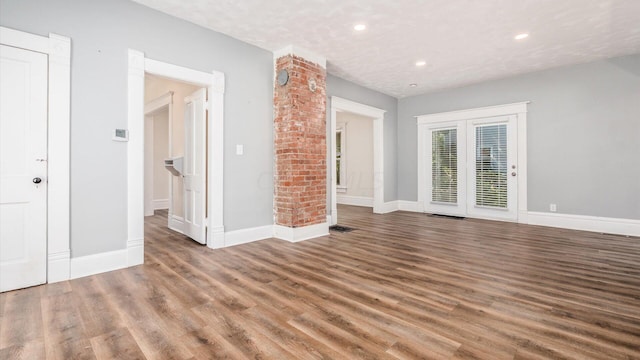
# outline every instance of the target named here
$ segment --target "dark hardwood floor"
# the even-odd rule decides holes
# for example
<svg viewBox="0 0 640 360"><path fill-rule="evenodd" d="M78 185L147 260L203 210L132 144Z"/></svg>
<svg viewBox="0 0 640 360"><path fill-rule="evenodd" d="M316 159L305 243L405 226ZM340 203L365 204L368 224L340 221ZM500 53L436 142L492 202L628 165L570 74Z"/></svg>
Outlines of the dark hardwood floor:
<svg viewBox="0 0 640 360"><path fill-rule="evenodd" d="M0 359L12 359L350 359L640 359L640 239L576 231L470 219L459 220L402 212L374 216L368 208L340 207L340 223L357 229L295 244L273 239L213 251L166 229L166 213L146 220L145 265L69 281L0 294Z"/></svg>

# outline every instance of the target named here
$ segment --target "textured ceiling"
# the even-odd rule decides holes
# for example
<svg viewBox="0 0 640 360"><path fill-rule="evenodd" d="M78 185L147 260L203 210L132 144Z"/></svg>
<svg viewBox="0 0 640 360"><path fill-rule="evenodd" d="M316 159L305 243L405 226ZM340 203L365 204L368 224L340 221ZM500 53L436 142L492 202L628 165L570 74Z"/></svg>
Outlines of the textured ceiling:
<svg viewBox="0 0 640 360"><path fill-rule="evenodd" d="M367 87L399 98L537 70L640 52L640 0L189 0L134 0L144 5L272 51L291 45L302 47L327 58L327 72ZM352 25L363 22L368 26L364 32L355 32ZM513 37L522 32L530 33L529 38L517 42ZM427 65L419 68L414 65L417 60L425 60ZM416 83L418 87L409 87L409 83Z"/></svg>

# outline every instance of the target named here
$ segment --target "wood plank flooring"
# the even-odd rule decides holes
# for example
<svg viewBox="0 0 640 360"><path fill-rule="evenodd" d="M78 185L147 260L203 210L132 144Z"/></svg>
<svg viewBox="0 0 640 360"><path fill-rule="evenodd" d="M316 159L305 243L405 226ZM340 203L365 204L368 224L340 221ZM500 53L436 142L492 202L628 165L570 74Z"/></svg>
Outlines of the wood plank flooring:
<svg viewBox="0 0 640 360"><path fill-rule="evenodd" d="M148 219L145 230L145 265L69 281L0 294L0 359L447 359L640 359L640 239L627 237L471 219L459 220L402 212L374 216L368 208L340 206L340 223L357 229L295 244L273 239L217 250L209 249L166 229L166 212Z"/></svg>

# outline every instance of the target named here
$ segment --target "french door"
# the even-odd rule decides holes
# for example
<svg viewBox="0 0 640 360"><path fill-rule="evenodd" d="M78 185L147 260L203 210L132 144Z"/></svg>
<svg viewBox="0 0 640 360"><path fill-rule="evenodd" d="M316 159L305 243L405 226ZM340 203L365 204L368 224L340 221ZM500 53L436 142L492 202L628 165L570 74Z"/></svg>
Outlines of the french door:
<svg viewBox="0 0 640 360"><path fill-rule="evenodd" d="M517 221L518 172L517 159L517 126L516 115L476 119L462 120L421 125L423 173L423 199L425 212L448 215Z"/></svg>

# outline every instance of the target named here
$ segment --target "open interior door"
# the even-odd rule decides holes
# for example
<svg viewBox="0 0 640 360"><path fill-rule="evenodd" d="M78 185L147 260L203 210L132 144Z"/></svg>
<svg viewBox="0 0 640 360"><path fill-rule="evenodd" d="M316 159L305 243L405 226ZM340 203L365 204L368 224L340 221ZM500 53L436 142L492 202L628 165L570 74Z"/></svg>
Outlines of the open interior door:
<svg viewBox="0 0 640 360"><path fill-rule="evenodd" d="M202 244L206 244L206 226L205 222L206 214L206 146L207 96L206 89L202 88L185 98L185 137L184 168L183 172L184 180L184 207L185 235Z"/></svg>

